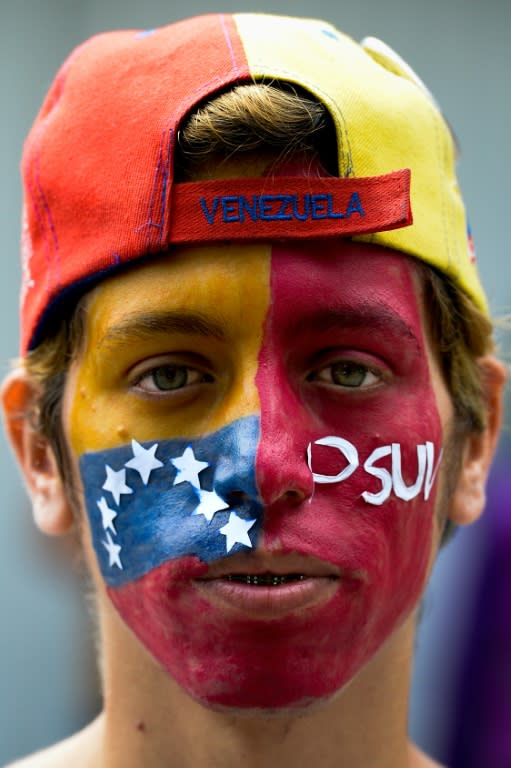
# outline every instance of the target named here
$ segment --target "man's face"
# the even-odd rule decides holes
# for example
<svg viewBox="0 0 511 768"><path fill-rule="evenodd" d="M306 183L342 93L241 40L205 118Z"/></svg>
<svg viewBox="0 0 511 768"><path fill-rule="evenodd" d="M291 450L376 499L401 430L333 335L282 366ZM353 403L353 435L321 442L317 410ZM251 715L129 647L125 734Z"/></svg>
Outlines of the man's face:
<svg viewBox="0 0 511 768"><path fill-rule="evenodd" d="M65 401L65 431L80 470L91 539L106 592L123 619L160 664L193 697L210 705L246 708L299 706L331 696L349 681L411 612L421 595L437 536L435 500L443 477L441 457L452 414L449 398L428 346L421 315L419 283L412 261L400 254L365 244L346 241L279 245L226 246L181 249L105 281L89 297L84 350L70 372Z"/></svg>

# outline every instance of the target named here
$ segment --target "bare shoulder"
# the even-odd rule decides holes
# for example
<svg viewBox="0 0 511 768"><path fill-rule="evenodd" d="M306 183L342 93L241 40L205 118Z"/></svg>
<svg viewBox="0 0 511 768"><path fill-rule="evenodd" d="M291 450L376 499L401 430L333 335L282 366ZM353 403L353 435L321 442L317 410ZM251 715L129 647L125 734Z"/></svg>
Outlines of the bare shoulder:
<svg viewBox="0 0 511 768"><path fill-rule="evenodd" d="M410 768L445 768L444 766L430 758L414 744L409 744L409 755L410 757L409 762Z"/></svg>
<svg viewBox="0 0 511 768"><path fill-rule="evenodd" d="M68 768L72 766L76 768L98 768L98 758L101 734L101 719L100 717L83 730L67 739L55 745L10 764L4 768Z"/></svg>

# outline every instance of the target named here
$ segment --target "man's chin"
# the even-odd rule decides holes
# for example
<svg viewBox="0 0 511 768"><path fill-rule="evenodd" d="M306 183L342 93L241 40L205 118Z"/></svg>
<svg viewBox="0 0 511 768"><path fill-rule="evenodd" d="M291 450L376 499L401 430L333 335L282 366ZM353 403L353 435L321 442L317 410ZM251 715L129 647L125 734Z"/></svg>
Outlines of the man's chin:
<svg viewBox="0 0 511 768"><path fill-rule="evenodd" d="M306 697L293 703L282 706L256 706L252 707L239 704L225 705L195 696L191 696L195 701L205 708L214 712L241 719L250 719L289 720L308 716L324 709L349 685L350 680L346 685L329 695L318 697Z"/></svg>

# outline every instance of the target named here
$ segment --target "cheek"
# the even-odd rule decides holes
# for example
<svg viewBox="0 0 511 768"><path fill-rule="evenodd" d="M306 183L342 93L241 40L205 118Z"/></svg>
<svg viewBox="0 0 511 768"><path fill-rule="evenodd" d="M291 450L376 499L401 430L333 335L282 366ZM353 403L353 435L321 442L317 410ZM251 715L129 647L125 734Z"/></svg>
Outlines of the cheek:
<svg viewBox="0 0 511 768"><path fill-rule="evenodd" d="M405 379L375 396L346 398L322 392L307 398L291 383L286 369L284 329L290 312L306 311L321 292L335 302L335 286L340 284L345 294L353 296L358 290L355 278L334 273L325 262L315 273L310 263L291 263L291 255L275 248L272 266L272 308L267 320L257 379L261 408L261 435L257 456L257 482L265 507L263 531L265 547L275 551L299 551L328 561L361 580L360 598L366 603L365 642L373 648L415 604L421 592L430 560L435 507L435 478L441 456L442 430L434 391L428 369L426 353L423 348L421 370L415 371L412 387ZM410 275L404 275L391 287L397 303L407 308L407 322L414 325L418 338L422 338L419 310L409 299L414 293ZM310 445L310 464L315 475L339 479L335 482L311 482L307 454ZM317 445L317 441L333 437L329 445ZM331 606L331 621L336 622L335 605ZM367 277L361 286L367 291ZM377 281L372 292L379 291Z"/></svg>
<svg viewBox="0 0 511 768"><path fill-rule="evenodd" d="M399 581L399 572L417 573L419 556L424 567L428 561L435 507L435 481L441 458L442 437L440 423L431 392L425 391L420 399L422 409L418 418L417 402L405 403L402 398L388 398L393 414L399 411L399 419L388 419L366 406L362 411L340 408L320 422L303 408L293 408L292 398L275 409L271 423L266 417L263 403L261 433L257 459L257 479L265 507L264 530L265 547L275 550L300 550L332 562L341 567L367 571L372 581L387 582ZM293 492L303 493L306 486L302 479L305 472L311 474L308 462L316 479L311 492L300 505L293 501ZM430 416L424 420L425 404L429 398ZM293 423L293 438L286 432ZM265 398L261 386L260 397Z"/></svg>

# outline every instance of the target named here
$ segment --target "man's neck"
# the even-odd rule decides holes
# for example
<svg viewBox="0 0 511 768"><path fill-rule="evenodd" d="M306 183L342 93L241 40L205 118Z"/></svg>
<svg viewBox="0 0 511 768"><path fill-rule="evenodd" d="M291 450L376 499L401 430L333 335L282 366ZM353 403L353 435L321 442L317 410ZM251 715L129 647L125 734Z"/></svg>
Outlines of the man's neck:
<svg viewBox="0 0 511 768"><path fill-rule="evenodd" d="M131 654L113 659L114 646L126 648L126 638L106 649L105 672L105 713L102 729L101 768L137 768L141 765L149 765L153 768L233 768L241 763L247 768L261 768L271 765L299 768L333 768L343 765L355 768L418 768L424 764L418 753L409 750L407 736L407 715L411 651L413 643L413 621L409 622L398 631L345 689L329 701L316 703L300 710L289 710L276 713L241 713L233 710L215 711L190 699L140 648L135 639Z"/></svg>

